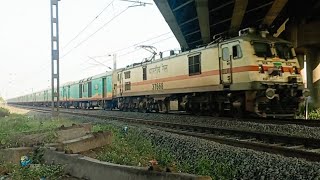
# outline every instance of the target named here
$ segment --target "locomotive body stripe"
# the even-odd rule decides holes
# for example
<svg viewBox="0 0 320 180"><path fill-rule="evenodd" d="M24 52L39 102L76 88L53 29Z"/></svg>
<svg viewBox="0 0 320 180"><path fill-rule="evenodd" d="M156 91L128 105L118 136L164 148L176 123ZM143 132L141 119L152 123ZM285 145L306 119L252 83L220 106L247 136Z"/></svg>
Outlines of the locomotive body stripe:
<svg viewBox="0 0 320 180"><path fill-rule="evenodd" d="M151 80L147 80L138 82L133 82L132 81L131 86L136 86L148 84L152 84L162 82L166 82L184 80L194 78L198 78L210 76L215 76L219 75L220 70L211 70L209 71L205 71L198 75L191 75L193 76L186 75L182 75L164 78L155 79ZM236 67L232 68L232 73L238 73L252 71L259 71L259 66L254 65L250 65L248 66L244 66ZM290 72L292 71L292 67L283 67L283 71L286 72ZM274 66L263 66L264 70L266 71L269 69L267 68L271 68ZM225 70L230 70L230 68L225 68L227 69L222 69Z"/></svg>

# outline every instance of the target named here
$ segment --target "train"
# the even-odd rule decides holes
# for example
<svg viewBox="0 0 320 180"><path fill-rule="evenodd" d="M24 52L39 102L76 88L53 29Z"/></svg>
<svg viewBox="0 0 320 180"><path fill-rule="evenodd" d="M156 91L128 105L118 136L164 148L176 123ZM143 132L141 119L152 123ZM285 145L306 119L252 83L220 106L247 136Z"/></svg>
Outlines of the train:
<svg viewBox="0 0 320 180"><path fill-rule="evenodd" d="M292 44L285 40L271 36L265 31L258 31L251 28L239 30L239 35L231 38L214 37L214 41L200 47L178 53L171 53L170 56L147 60L129 65L124 68L120 68L91 77L61 85L60 90L60 103L54 105L59 107L91 109L95 108L116 109L123 111L158 112L182 111L194 114L208 114L213 116L228 115L239 117L250 115L262 117L291 117L295 115L300 105L308 94L308 90L304 88L300 67ZM15 104L39 106L51 106L51 88L41 91L7 100L11 104Z"/></svg>

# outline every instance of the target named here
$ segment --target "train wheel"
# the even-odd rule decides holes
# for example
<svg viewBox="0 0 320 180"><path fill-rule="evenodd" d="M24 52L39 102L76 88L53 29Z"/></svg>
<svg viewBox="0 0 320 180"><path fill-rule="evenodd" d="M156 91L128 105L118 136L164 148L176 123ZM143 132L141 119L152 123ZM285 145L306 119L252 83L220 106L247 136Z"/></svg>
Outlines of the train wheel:
<svg viewBox="0 0 320 180"><path fill-rule="evenodd" d="M145 101L142 105L142 106L139 107L139 111L143 113L147 113L148 112L147 107L147 105Z"/></svg>
<svg viewBox="0 0 320 180"><path fill-rule="evenodd" d="M233 102L233 107L231 109L232 111L231 112L233 117L236 118L243 118L245 116L245 112L244 110L242 101L235 101L237 102Z"/></svg>
<svg viewBox="0 0 320 180"><path fill-rule="evenodd" d="M196 115L197 116L201 116L202 114L202 112L200 108L200 104L198 103L193 103L192 106L192 114Z"/></svg>
<svg viewBox="0 0 320 180"><path fill-rule="evenodd" d="M219 112L213 110L211 111L210 112L210 116L215 117L219 117Z"/></svg>
<svg viewBox="0 0 320 180"><path fill-rule="evenodd" d="M243 118L244 114L242 110L243 109L234 108L232 111L232 116L235 118Z"/></svg>

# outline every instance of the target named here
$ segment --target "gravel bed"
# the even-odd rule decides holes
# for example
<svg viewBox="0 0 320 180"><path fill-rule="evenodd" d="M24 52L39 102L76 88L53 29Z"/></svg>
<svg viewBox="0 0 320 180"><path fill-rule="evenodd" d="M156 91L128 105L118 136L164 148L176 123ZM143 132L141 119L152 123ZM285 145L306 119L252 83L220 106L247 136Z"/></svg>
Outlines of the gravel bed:
<svg viewBox="0 0 320 180"><path fill-rule="evenodd" d="M260 176L260 179L320 179L320 163L309 162L301 159L284 157L279 155L272 154L241 148L234 147L192 137L177 135L156 130L139 129L138 130L147 137L150 138L155 146L168 149L180 162L186 162L190 165L191 173L195 173L199 159L204 159L211 164L208 166L214 171L218 171L214 177L218 179L225 178L229 179L233 178L240 179L255 179Z"/></svg>
<svg viewBox="0 0 320 180"><path fill-rule="evenodd" d="M199 125L215 127L220 128L226 128L240 130L259 132L269 133L283 135L296 136L310 138L320 139L320 127L311 127L300 125L290 124L284 125L268 124L264 124L252 122L246 122L234 120L224 120L220 118L216 117L205 117L201 116L201 117L185 115L164 114L154 113L125 112L115 111L91 110L87 110L83 112L102 115L117 116L135 118L141 118L149 120L161 121L170 122L181 123L193 125ZM80 111L78 110L74 110L75 112Z"/></svg>
<svg viewBox="0 0 320 180"><path fill-rule="evenodd" d="M71 110L79 113L79 111L89 113L110 116L117 116L134 118L138 118L150 120L169 122L181 123L193 125L198 125L209 126L219 128L226 128L240 130L259 132L270 133L274 134L294 136L310 138L320 139L320 127L310 127L301 125L289 124L284 125L272 124L259 123L251 122L246 122L234 120L228 120L222 119L218 117L209 117L201 116L201 117L185 115L164 114L154 113L150 113L128 112L114 111L92 110Z"/></svg>
<svg viewBox="0 0 320 180"><path fill-rule="evenodd" d="M217 143L210 141L192 137L173 134L148 128L141 127L129 126L129 130L135 130L145 137L151 140L155 147L160 149L165 149L173 155L178 161L183 162L189 165L190 169L189 173L193 173L199 171L199 160L206 160L209 164L200 165L202 167L211 168L211 175L216 179L320 179L320 163L311 162L301 159L286 157L278 155L261 152L243 148L234 147ZM95 118L81 117L69 115L62 115L65 117L76 120L80 122L84 122L103 123L107 122L120 127L124 127L123 123L116 121L108 121ZM38 116L49 116L51 115L35 113Z"/></svg>

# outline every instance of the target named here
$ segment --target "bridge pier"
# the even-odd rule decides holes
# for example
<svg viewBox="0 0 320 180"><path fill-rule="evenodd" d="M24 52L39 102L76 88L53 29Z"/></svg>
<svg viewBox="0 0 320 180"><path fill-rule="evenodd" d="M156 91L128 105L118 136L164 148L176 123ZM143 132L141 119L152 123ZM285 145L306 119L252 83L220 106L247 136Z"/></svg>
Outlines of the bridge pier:
<svg viewBox="0 0 320 180"><path fill-rule="evenodd" d="M320 107L320 30L319 32L320 26L320 22L310 22L306 23L305 21L300 21L302 22L298 22L290 24L287 29L287 39L292 42L296 49L297 55L301 69L303 68L305 72L306 78L306 86L310 91L313 103L316 107ZM306 59L306 68L304 62Z"/></svg>
<svg viewBox="0 0 320 180"><path fill-rule="evenodd" d="M306 53L307 55L307 70L307 78L309 79L307 84L309 89L311 90L311 94L313 102L316 107L320 107L320 98L319 100L320 94L320 49L318 48L309 48Z"/></svg>

